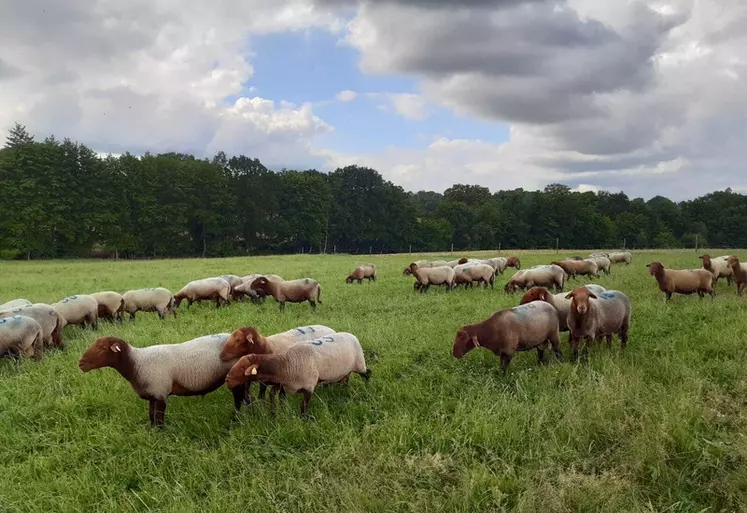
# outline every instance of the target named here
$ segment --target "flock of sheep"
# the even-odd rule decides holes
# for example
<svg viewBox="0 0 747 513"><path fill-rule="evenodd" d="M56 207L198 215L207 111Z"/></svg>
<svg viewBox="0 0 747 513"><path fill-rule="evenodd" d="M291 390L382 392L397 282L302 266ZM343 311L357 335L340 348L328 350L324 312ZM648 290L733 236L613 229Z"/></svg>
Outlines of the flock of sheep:
<svg viewBox="0 0 747 513"><path fill-rule="evenodd" d="M208 335L181 343L137 348L116 337L99 337L84 353L77 364L83 372L110 366L128 380L136 393L149 402L149 418L152 426L163 426L167 396L205 395L225 384L233 393L235 413L252 401L250 390L252 382L259 382L261 400L270 386L270 406L274 411L277 392L284 398L286 392L302 394L301 416L307 416L309 402L317 384L347 381L353 372L368 380L371 375L359 340L352 333L338 332L325 325L299 326L270 336L264 336L253 326L242 327L232 332ZM626 347L631 319L631 303L625 293L590 283L562 293L568 279L580 276L599 277L601 273L610 274L611 263L631 263L632 255L628 252L614 253L594 253L586 258L574 257L522 270L518 257L477 260L463 258L455 261L418 261L405 268L404 274L415 277L415 288L424 294L431 285L443 285L448 291L458 286L494 285L495 277L511 266L518 270L506 283L505 292L526 291L517 306L499 310L484 321L464 326L457 331L451 353L457 359L476 347L484 347L499 356L504 374L515 352L537 349L538 363L545 363L545 351L550 349L561 358L559 334L567 331L575 359L581 342L605 339L609 347L615 334ZM233 274L191 281L175 294L164 288L138 289L121 294L111 291L72 296L50 305L19 299L0 305L0 355L42 357L45 347L63 348L62 329L69 323L97 328L99 318L122 322L127 312L133 321L137 311L156 312L162 320L169 312L175 316L181 302L214 301L217 308L246 297L257 303L272 295L283 309L286 302L309 302L312 308L322 301L320 283L310 278L287 281L278 276L254 274L241 278ZM747 284L747 266L733 256L713 258L703 255L703 269L668 270L658 261L646 265L669 301L672 293L714 295L714 286L721 276L736 283L739 296ZM376 265L367 264L356 267L346 279L346 283L376 281Z"/></svg>

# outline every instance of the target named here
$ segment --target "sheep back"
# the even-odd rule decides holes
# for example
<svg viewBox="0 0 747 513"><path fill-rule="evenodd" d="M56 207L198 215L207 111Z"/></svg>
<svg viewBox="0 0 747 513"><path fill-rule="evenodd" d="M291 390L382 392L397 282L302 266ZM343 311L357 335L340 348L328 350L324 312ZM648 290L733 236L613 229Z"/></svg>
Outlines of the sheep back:
<svg viewBox="0 0 747 513"><path fill-rule="evenodd" d="M98 318L98 302L92 296L82 294L80 295L71 296L51 305L56 310L65 318L67 324L90 324L95 325Z"/></svg>
<svg viewBox="0 0 747 513"><path fill-rule="evenodd" d="M23 355L30 356L42 357L44 348L42 328L37 321L29 317L19 315L15 315L10 317L0 319L0 355L9 355L16 357Z"/></svg>

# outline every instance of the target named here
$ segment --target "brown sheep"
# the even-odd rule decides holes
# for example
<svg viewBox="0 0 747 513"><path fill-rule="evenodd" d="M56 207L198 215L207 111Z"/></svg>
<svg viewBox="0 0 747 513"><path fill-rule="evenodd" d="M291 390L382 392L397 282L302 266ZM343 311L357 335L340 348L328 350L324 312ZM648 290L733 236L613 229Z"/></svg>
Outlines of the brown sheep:
<svg viewBox="0 0 747 513"><path fill-rule="evenodd" d="M612 334L617 334L620 339L623 350L627 346L631 314L631 306L629 298L623 292L612 290L603 292L597 296L586 287L577 287L567 295L565 299L571 299L570 309L567 318L567 323L571 336L571 344L574 358L578 358L578 348L580 339L593 340L606 336L607 345L611 348Z"/></svg>
<svg viewBox="0 0 747 513"><path fill-rule="evenodd" d="M696 293L702 298L706 293L711 295L712 299L716 296L713 287L713 275L708 271L704 269L688 270L677 270L665 269L663 263L654 261L646 265L649 269L649 274L655 277L661 291L665 292L666 297L666 301L669 301L674 293L686 295Z"/></svg>
<svg viewBox="0 0 747 513"><path fill-rule="evenodd" d="M375 264L364 264L356 267L350 274L346 279L346 284L351 284L355 281L359 281L357 282L362 285L363 279L368 279L369 285L372 281L376 281L376 276L377 270Z"/></svg>
<svg viewBox="0 0 747 513"><path fill-rule="evenodd" d="M732 274L737 286L737 295L741 296L744 289L747 285L747 264L741 264L739 260L736 256L728 256L728 264L732 271Z"/></svg>
<svg viewBox="0 0 747 513"><path fill-rule="evenodd" d="M552 262L553 265L557 265L563 269L570 278L575 278L576 276L599 277L597 264L589 260L573 260L567 259L565 260Z"/></svg>
<svg viewBox="0 0 747 513"><path fill-rule="evenodd" d="M507 263L506 266L509 267L513 267L520 271L521 267L521 262L519 258L515 256L512 256L507 259Z"/></svg>
<svg viewBox="0 0 747 513"><path fill-rule="evenodd" d="M285 311L285 302L299 303L308 301L312 309L316 310L316 303L322 304L321 295L321 288L318 282L312 278L307 278L278 282L273 281L261 276L253 281L250 288L264 294L271 295L280 305L280 311Z"/></svg>
<svg viewBox="0 0 747 513"><path fill-rule="evenodd" d="M501 368L504 375L515 352L537 349L538 363L544 363L544 351L551 347L558 359L563 359L560 351L557 310L549 304L542 302L534 302L525 305L499 310L486 320L478 323L467 325L457 331L452 350L453 357L457 359L476 347L485 347L501 358Z"/></svg>

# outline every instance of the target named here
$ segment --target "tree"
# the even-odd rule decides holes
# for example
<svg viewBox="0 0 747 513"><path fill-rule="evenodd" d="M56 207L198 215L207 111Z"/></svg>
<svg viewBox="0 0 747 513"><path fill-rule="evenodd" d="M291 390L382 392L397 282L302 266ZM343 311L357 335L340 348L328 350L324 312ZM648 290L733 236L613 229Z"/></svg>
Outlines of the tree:
<svg viewBox="0 0 747 513"><path fill-rule="evenodd" d="M30 145L34 142L34 137L28 133L25 126L16 122L12 128L11 128L7 137L5 146L8 148L18 148Z"/></svg>

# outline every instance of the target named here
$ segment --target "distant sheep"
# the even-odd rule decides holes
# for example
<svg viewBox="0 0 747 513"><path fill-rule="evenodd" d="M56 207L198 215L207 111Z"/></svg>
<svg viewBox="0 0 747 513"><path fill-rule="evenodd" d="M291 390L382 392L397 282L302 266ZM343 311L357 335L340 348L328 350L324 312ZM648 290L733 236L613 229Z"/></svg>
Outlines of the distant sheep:
<svg viewBox="0 0 747 513"><path fill-rule="evenodd" d="M661 291L665 293L666 301L669 301L674 293L687 295L697 293L702 300L705 294L710 294L713 300L715 293L713 286L714 279L710 271L704 269L688 270L679 270L665 269L663 264L659 262L652 262L646 265L649 269L649 274L655 278Z"/></svg>
<svg viewBox="0 0 747 513"><path fill-rule="evenodd" d="M607 255L611 263L624 263L628 265L632 262L632 254L629 252L614 252Z"/></svg>
<svg viewBox="0 0 747 513"><path fill-rule="evenodd" d="M506 268L507 267L508 259L501 257L494 258L488 259L482 261L482 263L489 265L494 269L496 275L502 275Z"/></svg>
<svg viewBox="0 0 747 513"><path fill-rule="evenodd" d="M244 283L242 279L238 275L227 274L225 275L218 276L214 278L219 278L224 280L229 283L230 288L230 292L229 294L232 300L238 300L242 298L244 294L235 292L235 288Z"/></svg>
<svg viewBox="0 0 747 513"><path fill-rule="evenodd" d="M467 263L459 265L454 268L455 284L457 283L460 276L468 275L470 279L469 282L471 284L475 282L479 283L484 283L487 288L488 283L493 289L495 277L495 270L490 265L481 263Z"/></svg>
<svg viewBox="0 0 747 513"><path fill-rule="evenodd" d="M712 258L707 253L699 257L702 260L703 268L711 272L714 278L714 287L717 285L719 278L726 278L728 285L731 285L733 277L733 270L728 261L729 255Z"/></svg>
<svg viewBox="0 0 747 513"><path fill-rule="evenodd" d="M80 325L84 327L88 326L94 330L98 328L98 302L91 295L79 295L71 296L51 305L56 310L62 315L68 325Z"/></svg>
<svg viewBox="0 0 747 513"><path fill-rule="evenodd" d="M587 261L588 260L594 262L597 266L599 272L603 272L608 276L611 272L611 263L608 257L600 256L588 257Z"/></svg>
<svg viewBox="0 0 747 513"><path fill-rule="evenodd" d="M124 316L124 299L122 295L113 291L107 291L90 294L97 301L98 307L98 317L111 321L119 320L122 323Z"/></svg>
<svg viewBox="0 0 747 513"><path fill-rule="evenodd" d="M29 300L23 299L15 299L4 303L0 305L0 311L33 304Z"/></svg>
<svg viewBox="0 0 747 513"><path fill-rule="evenodd" d="M597 264L590 260L570 260L566 259L566 260L552 262L552 264L561 267L570 278L575 278L576 276L599 277Z"/></svg>
<svg viewBox="0 0 747 513"><path fill-rule="evenodd" d="M454 269L448 266L444 266L429 268L420 268L415 263L411 263L410 268L412 274L420 285L419 289L421 293L425 293L431 285L443 285L447 291L452 289L455 285L455 274Z"/></svg>
<svg viewBox="0 0 747 513"><path fill-rule="evenodd" d="M507 258L507 267L511 267L515 268L518 270L522 269L521 268L521 262L519 258L515 256L512 256Z"/></svg>
<svg viewBox="0 0 747 513"><path fill-rule="evenodd" d="M561 292L565 284L566 274L562 268L556 265L540 265L524 270L518 271L506 284L504 289L506 293L515 292L519 290L525 290L535 286L540 286L549 288L554 287L557 292Z"/></svg>
<svg viewBox="0 0 747 513"><path fill-rule="evenodd" d="M611 346L613 334L617 334L624 350L628 341L628 334L631 318L631 304L629 299L624 293L614 290L609 290L597 295L584 287L577 287L565 297L571 301L567 322L571 336L571 344L574 357L578 358L578 349L580 340L585 339L589 341L606 336L607 346Z"/></svg>
<svg viewBox="0 0 747 513"><path fill-rule="evenodd" d="M216 308L220 308L221 305L229 305L231 288L230 284L224 278L208 278L189 282L178 292L174 296L174 309L178 308L183 300L186 299L188 303L188 308L195 302L208 300L206 301L216 301Z"/></svg>
<svg viewBox="0 0 747 513"><path fill-rule="evenodd" d="M279 303L281 311L284 311L286 302L297 303L308 301L311 307L315 311L317 302L322 305L320 284L316 280L309 278L305 278L287 281L277 282L269 280L263 276L255 279L251 286L252 289L271 296Z"/></svg>
<svg viewBox="0 0 747 513"><path fill-rule="evenodd" d="M368 279L370 285L371 281L376 281L376 274L377 270L375 264L364 264L356 267L350 274L346 279L346 284L351 284L355 281L359 281L357 282L362 285L363 279Z"/></svg>
<svg viewBox="0 0 747 513"><path fill-rule="evenodd" d="M464 326L457 331L452 349L453 358L460 358L475 347L483 347L491 351L501 359L501 369L504 375L515 352L536 349L539 363L544 363L544 350L552 348L558 360L562 358L560 349L557 311L550 304L542 302L535 302L523 305L500 310L484 321Z"/></svg>
<svg viewBox="0 0 747 513"><path fill-rule="evenodd" d="M161 287L140 289L127 291L123 296L125 303L123 311L130 314L130 318L133 322L138 311L150 312L154 311L158 313L159 318L163 320L170 311L176 318L176 313L174 296L168 289Z"/></svg>
<svg viewBox="0 0 747 513"><path fill-rule="evenodd" d="M729 266L732 270L733 278L736 283L738 296L742 296L742 292L747 285L747 263L740 263L739 259L735 256L729 256L728 261Z"/></svg>

